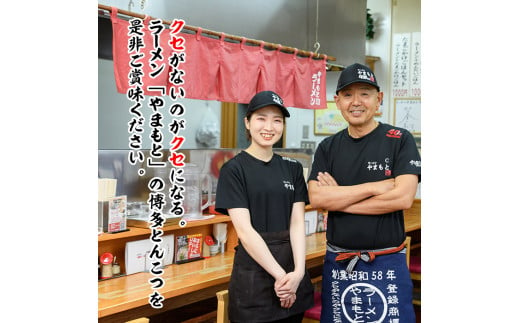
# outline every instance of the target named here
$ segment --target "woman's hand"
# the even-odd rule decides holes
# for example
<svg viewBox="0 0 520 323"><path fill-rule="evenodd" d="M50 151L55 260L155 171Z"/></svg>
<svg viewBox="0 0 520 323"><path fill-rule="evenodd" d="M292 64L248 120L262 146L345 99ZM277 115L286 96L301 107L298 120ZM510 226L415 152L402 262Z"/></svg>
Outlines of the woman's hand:
<svg viewBox="0 0 520 323"><path fill-rule="evenodd" d="M291 307L294 303L296 299L296 292L301 281L304 276L295 272L289 272L281 278L276 281L274 287L276 294L280 299L281 305L282 307L287 308Z"/></svg>
<svg viewBox="0 0 520 323"><path fill-rule="evenodd" d="M295 294L298 287L304 275L300 275L295 272L289 272L280 279L275 282L275 291L278 297L282 298L286 298L288 295Z"/></svg>
<svg viewBox="0 0 520 323"><path fill-rule="evenodd" d="M296 295L294 294L292 294L292 295L285 299L280 299L280 304L282 308L289 308L295 303L296 299Z"/></svg>

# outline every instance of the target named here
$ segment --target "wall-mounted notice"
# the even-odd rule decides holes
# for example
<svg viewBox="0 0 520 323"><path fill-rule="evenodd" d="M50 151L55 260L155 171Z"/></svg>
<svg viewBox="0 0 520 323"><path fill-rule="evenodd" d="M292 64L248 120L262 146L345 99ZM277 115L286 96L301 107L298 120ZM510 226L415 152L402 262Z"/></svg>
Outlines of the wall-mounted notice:
<svg viewBox="0 0 520 323"><path fill-rule="evenodd" d="M409 131L413 134L418 135L421 133L421 100L417 98L398 98L394 99L394 109L394 122L395 126L407 129Z"/></svg>
<svg viewBox="0 0 520 323"><path fill-rule="evenodd" d="M421 97L421 32L416 32L412 33L411 42L411 51L410 60L411 58L410 67L410 92L412 97Z"/></svg>
<svg viewBox="0 0 520 323"><path fill-rule="evenodd" d="M421 93L421 32L416 32L412 33L393 34L392 55L392 93L393 97L420 97Z"/></svg>
<svg viewBox="0 0 520 323"><path fill-rule="evenodd" d="M410 81L409 77L410 73L410 57L411 37L411 33L404 33L402 34L394 34L392 46L392 93L394 97L406 97L410 96L409 90L410 88Z"/></svg>

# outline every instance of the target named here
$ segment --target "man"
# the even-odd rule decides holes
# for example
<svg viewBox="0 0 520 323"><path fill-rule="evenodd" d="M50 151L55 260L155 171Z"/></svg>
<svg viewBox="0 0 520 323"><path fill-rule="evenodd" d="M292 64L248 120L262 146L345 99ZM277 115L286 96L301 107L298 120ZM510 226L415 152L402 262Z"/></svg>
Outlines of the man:
<svg viewBox="0 0 520 323"><path fill-rule="evenodd" d="M308 184L310 203L314 207L328 210L327 234L327 249L323 271L322 302L321 322L355 322L359 321L396 322L416 322L412 302L412 284L406 263L404 244L405 237L403 211L412 206L420 176L420 156L412 136L407 130L378 122L374 118L384 98L372 70L362 64L353 64L341 72L334 97L337 107L348 124L347 128L323 140L316 150Z"/></svg>

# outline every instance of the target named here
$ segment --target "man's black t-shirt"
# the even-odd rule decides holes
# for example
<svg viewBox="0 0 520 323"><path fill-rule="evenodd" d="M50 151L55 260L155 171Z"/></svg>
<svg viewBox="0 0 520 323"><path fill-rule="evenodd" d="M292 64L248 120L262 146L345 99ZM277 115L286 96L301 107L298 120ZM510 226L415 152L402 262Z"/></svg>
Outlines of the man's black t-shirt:
<svg viewBox="0 0 520 323"><path fill-rule="evenodd" d="M340 186L347 186L383 180L406 174L417 174L420 182L421 162L418 150L412 135L404 129L381 123L374 131L361 138L353 138L348 135L347 128L323 140L318 147L315 154L309 180L317 180L318 172L329 172ZM327 240L334 245L347 249L359 250L364 249L377 249L398 246L405 238L403 212L402 210L380 215L360 215L335 211L328 211L327 234Z"/></svg>

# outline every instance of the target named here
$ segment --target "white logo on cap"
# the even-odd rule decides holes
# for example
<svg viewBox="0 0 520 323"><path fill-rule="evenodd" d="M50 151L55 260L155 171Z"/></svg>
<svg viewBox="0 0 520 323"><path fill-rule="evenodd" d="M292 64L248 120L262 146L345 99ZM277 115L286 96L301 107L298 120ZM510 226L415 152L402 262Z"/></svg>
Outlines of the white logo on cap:
<svg viewBox="0 0 520 323"><path fill-rule="evenodd" d="M374 78L373 74L363 69L358 69L358 78L361 79L368 80L372 82L374 82Z"/></svg>
<svg viewBox="0 0 520 323"><path fill-rule="evenodd" d="M273 100L275 102L281 105L283 105L283 102L281 98L275 94L272 94Z"/></svg>

